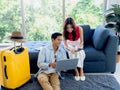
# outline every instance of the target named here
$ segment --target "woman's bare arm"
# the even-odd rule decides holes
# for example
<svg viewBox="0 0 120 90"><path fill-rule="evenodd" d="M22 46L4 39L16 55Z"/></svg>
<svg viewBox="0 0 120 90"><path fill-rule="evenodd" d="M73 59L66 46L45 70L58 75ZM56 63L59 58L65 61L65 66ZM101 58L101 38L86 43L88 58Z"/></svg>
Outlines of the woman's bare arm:
<svg viewBox="0 0 120 90"><path fill-rule="evenodd" d="M64 40L64 42L66 49L70 50L71 52L71 48L68 46L67 41L68 40Z"/></svg>
<svg viewBox="0 0 120 90"><path fill-rule="evenodd" d="M80 38L80 47L83 47L84 43L84 37L83 39L84 35L83 37L83 31L82 27L79 28Z"/></svg>
<svg viewBox="0 0 120 90"><path fill-rule="evenodd" d="M67 49L73 53L74 55L75 51L75 50L69 47L66 40L64 40L64 42L66 49Z"/></svg>

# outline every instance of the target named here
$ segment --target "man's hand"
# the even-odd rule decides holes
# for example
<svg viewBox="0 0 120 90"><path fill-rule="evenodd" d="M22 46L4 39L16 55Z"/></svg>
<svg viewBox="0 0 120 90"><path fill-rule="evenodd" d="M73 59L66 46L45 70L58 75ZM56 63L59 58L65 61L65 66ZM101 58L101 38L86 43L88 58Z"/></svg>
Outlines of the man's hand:
<svg viewBox="0 0 120 90"><path fill-rule="evenodd" d="M55 68L56 66L56 62L52 63L51 64L50 62L49 67L51 67Z"/></svg>

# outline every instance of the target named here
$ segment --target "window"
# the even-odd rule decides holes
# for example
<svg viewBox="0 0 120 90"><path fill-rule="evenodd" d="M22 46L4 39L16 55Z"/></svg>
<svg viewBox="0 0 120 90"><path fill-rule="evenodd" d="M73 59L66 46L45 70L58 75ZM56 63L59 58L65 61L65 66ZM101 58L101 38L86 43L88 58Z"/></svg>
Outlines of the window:
<svg viewBox="0 0 120 90"><path fill-rule="evenodd" d="M26 39L27 37L28 41L37 41L50 40L50 37L53 32L62 32L63 28L63 22L64 18L69 17L75 18L74 19L77 24L89 24L91 27L95 28L98 24L99 25L103 23L103 14L102 16L103 10L103 6L104 0L0 0L0 21L3 23L0 23L0 43L6 42L10 42L6 39L7 36L11 34L11 32L16 30L24 32L26 35ZM25 26L25 30L23 29L22 28L23 24ZM25 21L25 23L22 23L23 18L24 18ZM23 11L25 12L21 15L21 12ZM23 15L24 13L24 17L21 17L23 16ZM20 2L23 1L23 3ZM23 6L24 8L21 7ZM66 7L63 7L64 6Z"/></svg>
<svg viewBox="0 0 120 90"><path fill-rule="evenodd" d="M56 32L60 32L62 29L62 0L24 0L25 10L25 16L26 20L25 25L26 25L27 37L29 41L33 41L33 40L35 41L42 40L40 41L45 40L50 40L51 36L52 33L56 31Z"/></svg>
<svg viewBox="0 0 120 90"><path fill-rule="evenodd" d="M94 28L98 25L101 25L103 21L103 4L104 0L66 0L65 3L66 8L65 13L66 13L66 17L73 17L76 23L79 24L88 24L92 27Z"/></svg>
<svg viewBox="0 0 120 90"><path fill-rule="evenodd" d="M22 25L21 20L20 5L19 0L0 0L0 43L7 42L9 42L8 38L7 40L8 35L11 35L11 32L17 30L19 31L21 28L21 23Z"/></svg>

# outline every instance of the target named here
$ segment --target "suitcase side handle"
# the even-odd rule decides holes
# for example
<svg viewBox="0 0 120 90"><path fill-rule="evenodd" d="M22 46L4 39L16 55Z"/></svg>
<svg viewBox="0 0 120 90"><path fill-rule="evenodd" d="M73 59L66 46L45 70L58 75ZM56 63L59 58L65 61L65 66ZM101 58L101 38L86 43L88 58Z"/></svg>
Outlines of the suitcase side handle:
<svg viewBox="0 0 120 90"><path fill-rule="evenodd" d="M7 67L8 66L4 65L4 74L6 79L8 79L7 72Z"/></svg>

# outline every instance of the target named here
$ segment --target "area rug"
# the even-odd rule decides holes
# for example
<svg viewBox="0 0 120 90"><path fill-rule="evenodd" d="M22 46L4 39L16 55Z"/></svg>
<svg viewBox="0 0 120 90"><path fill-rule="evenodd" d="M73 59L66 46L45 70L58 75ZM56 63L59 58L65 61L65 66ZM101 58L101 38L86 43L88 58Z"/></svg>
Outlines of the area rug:
<svg viewBox="0 0 120 90"><path fill-rule="evenodd" d="M113 75L86 75L86 80L84 81L75 81L72 74L62 74L63 78L64 77L66 78L61 80L60 78L61 86L61 90L120 90L120 85ZM23 86L16 90L42 90L41 86L38 84L40 83L38 83L36 78L32 77L32 82L29 82ZM1 89L4 90L6 89Z"/></svg>

